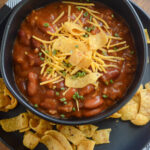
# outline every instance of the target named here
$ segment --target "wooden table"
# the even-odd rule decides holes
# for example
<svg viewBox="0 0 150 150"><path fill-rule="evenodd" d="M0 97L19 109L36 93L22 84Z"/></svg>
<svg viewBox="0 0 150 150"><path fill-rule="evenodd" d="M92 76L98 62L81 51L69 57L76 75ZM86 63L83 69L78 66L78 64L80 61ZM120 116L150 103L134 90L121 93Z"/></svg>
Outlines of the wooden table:
<svg viewBox="0 0 150 150"><path fill-rule="evenodd" d="M131 0L137 4L143 9L150 15L150 0ZM0 142L0 150L9 150L5 145ZM2 0L0 0L0 7L1 6L3 1L6 1L4 0L1 1Z"/></svg>

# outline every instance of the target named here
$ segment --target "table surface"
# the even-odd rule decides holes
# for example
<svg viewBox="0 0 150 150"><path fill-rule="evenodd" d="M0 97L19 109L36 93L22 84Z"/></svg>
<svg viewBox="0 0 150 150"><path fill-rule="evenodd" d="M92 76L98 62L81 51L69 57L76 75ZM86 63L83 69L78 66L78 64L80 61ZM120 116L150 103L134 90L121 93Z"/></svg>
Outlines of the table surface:
<svg viewBox="0 0 150 150"><path fill-rule="evenodd" d="M143 9L146 11L144 12L148 12L146 13L150 15L150 0L131 0L134 2L138 5ZM5 145L0 142L0 150L9 150ZM0 6L3 4L1 3L7 0L1 0L3 1L0 0L1 2L0 1Z"/></svg>

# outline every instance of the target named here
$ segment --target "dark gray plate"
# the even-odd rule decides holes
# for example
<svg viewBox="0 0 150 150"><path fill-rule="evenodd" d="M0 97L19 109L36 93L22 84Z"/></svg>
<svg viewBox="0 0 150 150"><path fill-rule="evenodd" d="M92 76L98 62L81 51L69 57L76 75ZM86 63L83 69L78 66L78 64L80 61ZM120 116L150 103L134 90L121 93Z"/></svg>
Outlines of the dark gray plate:
<svg viewBox="0 0 150 150"><path fill-rule="evenodd" d="M111 128L112 130L110 138L110 144L108 144L96 146L95 150L140 150L147 144L150 139L150 123L145 126L141 127L134 126L134 125L129 122L124 122L120 120L110 119L108 119L103 121L96 124L100 129ZM26 150L22 143L23 134L21 134L18 132L8 133L4 132L0 127L0 140L10 147L10 149L15 150ZM145 12L133 3L132 4L137 12L142 22L144 27L148 29L150 35L150 20L149 16L146 15ZM25 111L24 107L20 105L17 105L19 106L15 109L11 111L6 113L0 112L0 119L9 118L19 115L20 113ZM147 65L147 70L144 77L143 82L143 84L149 81L150 81L150 64ZM0 28L0 42L2 36L5 24L6 19L1 25ZM40 143L36 149L37 150L46 150L45 146L41 145ZM150 49L150 44L149 46L149 51ZM149 53L149 57L150 59L150 55Z"/></svg>

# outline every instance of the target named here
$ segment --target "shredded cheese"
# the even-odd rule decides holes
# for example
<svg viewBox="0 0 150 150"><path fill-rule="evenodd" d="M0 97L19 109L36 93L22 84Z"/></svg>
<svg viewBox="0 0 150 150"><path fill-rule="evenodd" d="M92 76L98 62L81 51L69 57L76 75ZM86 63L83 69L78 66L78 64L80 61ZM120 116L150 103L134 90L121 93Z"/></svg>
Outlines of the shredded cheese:
<svg viewBox="0 0 150 150"><path fill-rule="evenodd" d="M80 3L64 1L62 2L68 4L68 19L69 27L76 32L81 33L83 30L83 34L74 35L73 33L66 29L66 22L62 23L58 29L56 26L56 32L53 33L47 30L47 34L50 36L49 41L43 40L33 35L32 37L43 44L43 46L41 49L43 62L40 73L44 78L45 76L46 81L41 82L40 85L51 84L59 83L64 80L67 76L71 76L75 75L78 71L82 71L86 72L86 74L103 72L105 73L107 72L107 68L112 67L117 68L117 65L114 65L119 61L124 61L124 58L120 57L112 56L106 54L110 53L119 52L129 48L128 44L126 47L126 41L122 41L118 42L118 40L122 40L124 38L112 36L109 30L109 27L106 21L94 14L98 14L100 13L85 6L95 6L90 3ZM101 47L96 49L92 48L90 41L90 37L93 34L89 32L83 27L83 22L79 19L83 16L84 10L86 10L92 17L91 21L86 21L94 27L98 27L99 31L104 33L108 39L105 44ZM73 13L71 15L71 5L79 5L80 8L83 9L78 16ZM62 38L67 38L66 43L63 43L67 45L63 49L63 50L68 46L67 41L71 41L70 46L66 52L61 50L62 46L61 47L61 42L58 41ZM63 11L53 22L54 25L62 18L65 12ZM71 64L70 58L74 59L75 62L80 61L79 66L77 65ZM79 52L80 55L72 58L74 52ZM115 50L111 49L116 46L119 46L119 48ZM62 94L64 95L68 92L70 88L69 88ZM71 16L75 17L74 21L71 21ZM58 44L58 48L54 48L54 44ZM89 37L84 37L85 32ZM89 67L85 67L87 63L89 63ZM77 109L78 107L78 101L76 101ZM103 22L103 26L99 25ZM97 83L93 83L96 87ZM82 49L87 50L82 52ZM85 48L81 47L84 45ZM116 44L112 44L112 42L115 43ZM77 27L79 28L72 28Z"/></svg>
<svg viewBox="0 0 150 150"><path fill-rule="evenodd" d="M147 41L148 44L150 44L150 38L148 32L148 30L146 29L144 29L145 34Z"/></svg>
<svg viewBox="0 0 150 150"><path fill-rule="evenodd" d="M129 48L129 46L125 46L125 47L120 48L116 50L108 50L108 53L120 52L121 51Z"/></svg>
<svg viewBox="0 0 150 150"><path fill-rule="evenodd" d="M63 17L64 13L64 10L53 22L52 24L56 24L56 22L57 22Z"/></svg>
<svg viewBox="0 0 150 150"><path fill-rule="evenodd" d="M94 3L82 3L74 2L66 1L62 1L62 3L75 5L84 6L95 6Z"/></svg>
<svg viewBox="0 0 150 150"><path fill-rule="evenodd" d="M69 4L68 9L68 20L70 23L71 11L71 6Z"/></svg>

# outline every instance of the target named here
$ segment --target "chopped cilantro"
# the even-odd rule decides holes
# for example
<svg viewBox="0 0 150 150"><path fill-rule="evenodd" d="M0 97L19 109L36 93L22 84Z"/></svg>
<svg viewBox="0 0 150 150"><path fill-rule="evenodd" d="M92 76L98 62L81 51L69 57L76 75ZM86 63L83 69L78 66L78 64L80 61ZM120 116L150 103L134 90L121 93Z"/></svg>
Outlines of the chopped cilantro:
<svg viewBox="0 0 150 150"><path fill-rule="evenodd" d="M104 98L108 98L108 96L104 94L101 96Z"/></svg>
<svg viewBox="0 0 150 150"><path fill-rule="evenodd" d="M72 111L74 111L75 113L76 109L75 106L74 108L73 106Z"/></svg>
<svg viewBox="0 0 150 150"><path fill-rule="evenodd" d="M115 37L119 37L118 33L115 33Z"/></svg>
<svg viewBox="0 0 150 150"><path fill-rule="evenodd" d="M42 57L39 58L43 61L44 61L44 58Z"/></svg>
<svg viewBox="0 0 150 150"><path fill-rule="evenodd" d="M130 55L131 53L133 56L134 52L135 51L130 51Z"/></svg>
<svg viewBox="0 0 150 150"><path fill-rule="evenodd" d="M38 108L38 104L35 104L34 107L37 108Z"/></svg>
<svg viewBox="0 0 150 150"><path fill-rule="evenodd" d="M63 87L60 89L63 91L66 89Z"/></svg>
<svg viewBox="0 0 150 150"><path fill-rule="evenodd" d="M39 52L39 56L42 56L42 52Z"/></svg>
<svg viewBox="0 0 150 150"><path fill-rule="evenodd" d="M58 51L59 50L53 50L52 55L56 55Z"/></svg>
<svg viewBox="0 0 150 150"><path fill-rule="evenodd" d="M43 23L44 27L49 27L49 23L44 23L44 25Z"/></svg>
<svg viewBox="0 0 150 150"><path fill-rule="evenodd" d="M74 75L73 74L72 79L75 79L79 77L84 77L86 74L86 72L82 71L81 73L80 71L78 72Z"/></svg>
<svg viewBox="0 0 150 150"><path fill-rule="evenodd" d="M88 15L88 12L86 12L82 15L85 17L89 16Z"/></svg>
<svg viewBox="0 0 150 150"><path fill-rule="evenodd" d="M112 84L115 82L111 79L110 82Z"/></svg>
<svg viewBox="0 0 150 150"><path fill-rule="evenodd" d="M67 103L65 100L64 104L66 105Z"/></svg>
<svg viewBox="0 0 150 150"><path fill-rule="evenodd" d="M113 17L111 18L114 18L114 14L110 15Z"/></svg>
<svg viewBox="0 0 150 150"><path fill-rule="evenodd" d="M78 48L80 46L76 45L75 44L75 48Z"/></svg>
<svg viewBox="0 0 150 150"><path fill-rule="evenodd" d="M73 66L69 63L63 62L62 62L64 66L69 67Z"/></svg>
<svg viewBox="0 0 150 150"><path fill-rule="evenodd" d="M64 97L65 98L61 98L60 101L62 102L66 101L66 98Z"/></svg>
<svg viewBox="0 0 150 150"><path fill-rule="evenodd" d="M90 16L90 21L92 21L92 18L94 17Z"/></svg>
<svg viewBox="0 0 150 150"><path fill-rule="evenodd" d="M65 115L63 114L60 115L61 118L65 118Z"/></svg>
<svg viewBox="0 0 150 150"><path fill-rule="evenodd" d="M81 11L81 8L77 6L76 8L80 11Z"/></svg>
<svg viewBox="0 0 150 150"><path fill-rule="evenodd" d="M59 96L61 94L58 92L56 92L56 96Z"/></svg>
<svg viewBox="0 0 150 150"><path fill-rule="evenodd" d="M86 38L90 36L88 34L84 34L84 35L82 36Z"/></svg>
<svg viewBox="0 0 150 150"><path fill-rule="evenodd" d="M105 56L107 56L107 52L103 51L102 54Z"/></svg>
<svg viewBox="0 0 150 150"><path fill-rule="evenodd" d="M44 51L48 54L49 54L49 51L47 50Z"/></svg>
<svg viewBox="0 0 150 150"><path fill-rule="evenodd" d="M115 47L114 46L114 50L117 50L119 48Z"/></svg>

